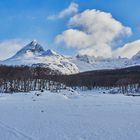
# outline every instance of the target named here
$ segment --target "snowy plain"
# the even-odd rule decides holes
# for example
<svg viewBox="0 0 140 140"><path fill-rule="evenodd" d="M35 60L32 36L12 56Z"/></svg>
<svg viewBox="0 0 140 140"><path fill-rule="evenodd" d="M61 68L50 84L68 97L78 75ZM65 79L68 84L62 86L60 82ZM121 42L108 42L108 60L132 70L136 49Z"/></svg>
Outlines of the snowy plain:
<svg viewBox="0 0 140 140"><path fill-rule="evenodd" d="M111 94L102 94L94 93L94 91L74 93L71 94L69 91L63 91L58 94L56 93L50 93L49 91L45 91L39 96L36 95L36 92L26 93L0 94L0 140L140 140L140 97L124 96L126 95L118 94L113 95Z"/></svg>

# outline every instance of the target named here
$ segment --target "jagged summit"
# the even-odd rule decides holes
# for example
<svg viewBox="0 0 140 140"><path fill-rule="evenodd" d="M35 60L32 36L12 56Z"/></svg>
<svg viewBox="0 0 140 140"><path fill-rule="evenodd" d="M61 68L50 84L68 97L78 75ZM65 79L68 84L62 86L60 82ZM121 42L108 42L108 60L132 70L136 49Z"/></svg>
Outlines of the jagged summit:
<svg viewBox="0 0 140 140"><path fill-rule="evenodd" d="M27 56L40 55L45 52L42 46L35 40L31 41L28 45L25 46L13 56L13 58L21 56L24 56L22 55Z"/></svg>
<svg viewBox="0 0 140 140"><path fill-rule="evenodd" d="M33 40L30 44L30 45L35 46L38 44L37 40Z"/></svg>
<svg viewBox="0 0 140 140"><path fill-rule="evenodd" d="M20 49L21 53L23 51L24 52L29 51L36 52L41 53L39 52L44 52L44 50L42 46L35 40L34 40L27 45L21 50Z"/></svg>
<svg viewBox="0 0 140 140"><path fill-rule="evenodd" d="M52 56L62 56L60 55L54 51L50 49L49 48L46 52L44 49L36 40L34 40L30 42L30 43L25 46L15 54L12 58L13 59L21 57L36 57L34 56L44 57L47 56L45 57L49 56L47 57Z"/></svg>

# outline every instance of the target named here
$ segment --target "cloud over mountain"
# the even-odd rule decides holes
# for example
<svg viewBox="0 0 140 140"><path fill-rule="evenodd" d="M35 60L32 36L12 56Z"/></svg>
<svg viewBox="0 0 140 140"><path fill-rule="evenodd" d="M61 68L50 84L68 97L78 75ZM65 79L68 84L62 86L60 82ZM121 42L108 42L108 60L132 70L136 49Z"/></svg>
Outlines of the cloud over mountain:
<svg viewBox="0 0 140 140"><path fill-rule="evenodd" d="M123 47L119 48L114 52L114 56L118 56L130 58L134 56L136 53L140 51L140 40L136 40L136 41L129 43L125 44Z"/></svg>
<svg viewBox="0 0 140 140"><path fill-rule="evenodd" d="M56 37L56 42L59 43L63 43L67 47L77 48L80 54L87 54L93 56L98 56L111 57L113 53L113 45L111 44L115 43L113 42L123 37L128 36L132 34L131 28L125 26L120 22L113 18L111 14L101 11L93 9L94 10L85 10L84 12L77 14L71 18L70 19L68 25L69 25L69 29L64 31Z"/></svg>

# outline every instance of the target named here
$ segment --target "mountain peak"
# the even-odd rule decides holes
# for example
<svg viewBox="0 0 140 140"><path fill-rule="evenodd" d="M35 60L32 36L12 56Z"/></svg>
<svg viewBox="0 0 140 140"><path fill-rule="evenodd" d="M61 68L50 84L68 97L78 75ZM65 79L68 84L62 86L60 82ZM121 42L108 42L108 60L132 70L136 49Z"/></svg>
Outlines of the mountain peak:
<svg viewBox="0 0 140 140"><path fill-rule="evenodd" d="M39 44L37 41L38 40L34 40L29 43L31 46L35 46Z"/></svg>
<svg viewBox="0 0 140 140"><path fill-rule="evenodd" d="M25 55L28 56L39 55L44 53L45 52L42 46L35 40L32 41L27 45L22 48L22 49L17 52L15 56L13 56L14 58L17 57Z"/></svg>

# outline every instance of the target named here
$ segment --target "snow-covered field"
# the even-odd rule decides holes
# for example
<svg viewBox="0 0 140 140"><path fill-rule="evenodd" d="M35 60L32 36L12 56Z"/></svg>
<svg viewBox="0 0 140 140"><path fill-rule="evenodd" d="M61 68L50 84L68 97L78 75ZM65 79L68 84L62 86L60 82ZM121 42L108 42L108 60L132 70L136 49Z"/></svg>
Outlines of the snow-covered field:
<svg viewBox="0 0 140 140"><path fill-rule="evenodd" d="M108 94L92 94L92 92L81 92L80 94L72 95L69 92L68 97L66 91L59 94L47 92L43 92L41 96L36 96L34 92L29 94L21 93L9 95L10 94L0 94L0 140L140 140L140 97L136 97L126 96L119 94L114 95Z"/></svg>

